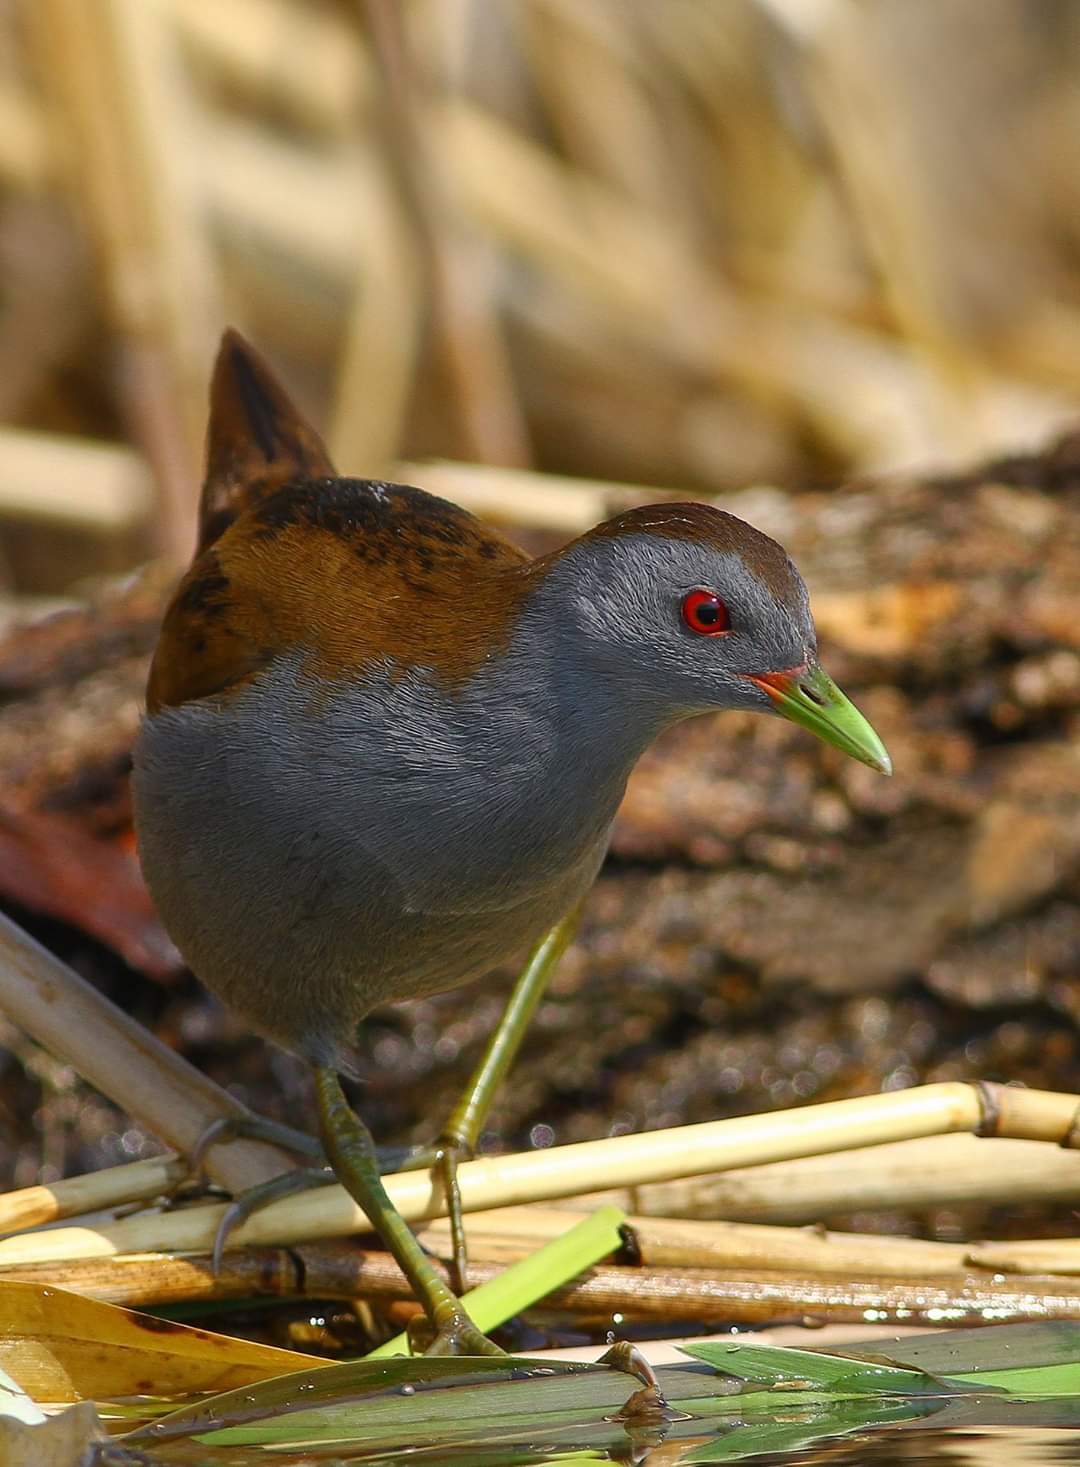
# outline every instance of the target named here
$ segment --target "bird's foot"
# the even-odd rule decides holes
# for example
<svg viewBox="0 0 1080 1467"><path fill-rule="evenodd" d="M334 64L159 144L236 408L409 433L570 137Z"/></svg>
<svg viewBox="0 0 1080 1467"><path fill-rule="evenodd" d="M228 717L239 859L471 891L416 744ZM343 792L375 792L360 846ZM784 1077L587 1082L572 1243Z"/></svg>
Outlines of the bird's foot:
<svg viewBox="0 0 1080 1467"><path fill-rule="evenodd" d="M333 1184L337 1180L331 1168L303 1167L287 1172L249 1189L233 1200L226 1209L218 1225L212 1250L212 1266L215 1276L220 1272L222 1257L230 1237L239 1226L254 1214L274 1202L304 1191Z"/></svg>
<svg viewBox="0 0 1080 1467"><path fill-rule="evenodd" d="M416 1353L422 1353L427 1356L491 1356L504 1355L504 1351L479 1330L463 1309L459 1308L440 1315L435 1329L425 1316L418 1316L409 1326L410 1345Z"/></svg>
<svg viewBox="0 0 1080 1467"><path fill-rule="evenodd" d="M254 1113L241 1113L234 1116L224 1116L210 1124L199 1138L190 1155L191 1172L200 1173L207 1153L214 1145L238 1139L263 1141L323 1163L323 1167L305 1167L286 1172L250 1189L232 1201L221 1218L213 1243L212 1264L214 1275L220 1272L222 1257L232 1233L247 1219L273 1202L308 1189L331 1184L336 1178L326 1166L325 1155L320 1140L308 1134Z"/></svg>
<svg viewBox="0 0 1080 1467"><path fill-rule="evenodd" d="M320 1141L310 1134L251 1112L223 1116L214 1121L202 1132L191 1151L189 1159L192 1172L198 1174L202 1169L206 1154L215 1145L239 1139L246 1139L265 1142L296 1154L317 1163L326 1164L325 1152Z"/></svg>

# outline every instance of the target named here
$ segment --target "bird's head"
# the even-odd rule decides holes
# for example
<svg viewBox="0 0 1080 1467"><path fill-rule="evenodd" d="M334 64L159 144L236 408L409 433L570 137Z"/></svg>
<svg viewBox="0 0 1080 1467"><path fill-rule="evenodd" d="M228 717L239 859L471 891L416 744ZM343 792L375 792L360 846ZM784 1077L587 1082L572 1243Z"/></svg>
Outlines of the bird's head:
<svg viewBox="0 0 1080 1467"><path fill-rule="evenodd" d="M556 605L565 636L589 677L616 683L662 709L669 719L720 709L749 709L775 713L798 723L847 754L881 772L891 773L890 758L873 728L822 669L817 658L816 635L805 583L785 551L774 540L733 515L696 503L662 503L631 510L600 525L548 560L546 571L548 613Z"/></svg>

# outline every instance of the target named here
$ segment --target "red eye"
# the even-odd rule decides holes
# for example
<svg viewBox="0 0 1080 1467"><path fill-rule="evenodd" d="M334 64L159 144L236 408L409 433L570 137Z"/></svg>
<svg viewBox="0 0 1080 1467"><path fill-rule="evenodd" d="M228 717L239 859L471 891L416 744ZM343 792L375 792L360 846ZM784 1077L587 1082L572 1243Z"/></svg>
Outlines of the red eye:
<svg viewBox="0 0 1080 1467"><path fill-rule="evenodd" d="M682 603L682 614L684 622L693 632L703 635L713 636L723 634L730 629L730 617L725 603L713 592L703 589L695 589L686 594Z"/></svg>

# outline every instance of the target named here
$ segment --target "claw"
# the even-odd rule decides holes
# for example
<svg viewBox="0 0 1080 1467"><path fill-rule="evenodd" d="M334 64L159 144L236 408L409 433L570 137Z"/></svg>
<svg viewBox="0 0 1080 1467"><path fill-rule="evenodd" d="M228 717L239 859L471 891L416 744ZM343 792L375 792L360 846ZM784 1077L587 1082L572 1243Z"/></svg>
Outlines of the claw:
<svg viewBox="0 0 1080 1467"><path fill-rule="evenodd" d="M201 1173L206 1154L215 1145L243 1138L266 1142L318 1162L326 1161L321 1144L315 1137L279 1122L248 1112L239 1112L217 1118L207 1126L197 1140L190 1153L190 1163L193 1174Z"/></svg>
<svg viewBox="0 0 1080 1467"><path fill-rule="evenodd" d="M199 1136L190 1153L189 1162L192 1174L199 1176L203 1171L203 1164L207 1153L212 1147L220 1142L236 1139L236 1127L240 1119L239 1116L222 1116L209 1124Z"/></svg>
<svg viewBox="0 0 1080 1467"><path fill-rule="evenodd" d="M226 1207L215 1233L211 1259L213 1276L217 1278L220 1274L224 1250L229 1236L243 1219L243 1211L240 1201L234 1201Z"/></svg>
<svg viewBox="0 0 1080 1467"><path fill-rule="evenodd" d="M258 1186L253 1187L231 1202L222 1216L215 1235L212 1253L212 1266L215 1276L219 1273L224 1252L229 1238L236 1228L256 1212L273 1202L309 1189L332 1184L336 1179L330 1169L298 1168L282 1174Z"/></svg>

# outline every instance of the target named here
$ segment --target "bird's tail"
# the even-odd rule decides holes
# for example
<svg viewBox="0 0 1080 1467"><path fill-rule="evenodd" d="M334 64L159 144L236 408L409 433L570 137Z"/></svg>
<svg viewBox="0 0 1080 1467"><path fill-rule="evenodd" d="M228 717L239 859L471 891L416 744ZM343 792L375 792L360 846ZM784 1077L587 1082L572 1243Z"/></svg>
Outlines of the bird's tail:
<svg viewBox="0 0 1080 1467"><path fill-rule="evenodd" d="M239 332L231 328L224 332L216 360L211 387L206 456L207 468L200 504L198 554L214 543L241 513L287 485L336 475L328 451L317 432L299 411L268 366Z"/></svg>

